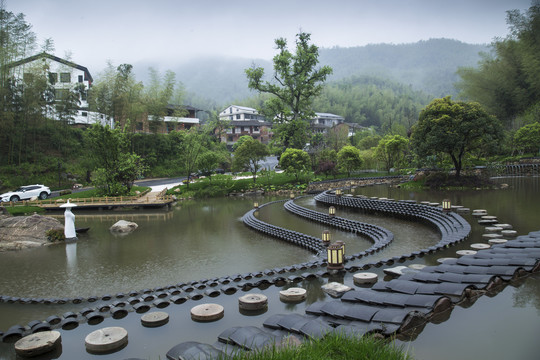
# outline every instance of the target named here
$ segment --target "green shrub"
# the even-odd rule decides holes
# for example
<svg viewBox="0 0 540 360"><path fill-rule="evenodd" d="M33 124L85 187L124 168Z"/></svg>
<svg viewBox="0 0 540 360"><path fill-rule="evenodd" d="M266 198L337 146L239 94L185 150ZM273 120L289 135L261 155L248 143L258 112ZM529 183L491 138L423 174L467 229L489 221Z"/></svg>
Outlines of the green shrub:
<svg viewBox="0 0 540 360"><path fill-rule="evenodd" d="M56 242L65 241L65 237L64 230L62 229L51 229L46 232L47 240L50 242Z"/></svg>

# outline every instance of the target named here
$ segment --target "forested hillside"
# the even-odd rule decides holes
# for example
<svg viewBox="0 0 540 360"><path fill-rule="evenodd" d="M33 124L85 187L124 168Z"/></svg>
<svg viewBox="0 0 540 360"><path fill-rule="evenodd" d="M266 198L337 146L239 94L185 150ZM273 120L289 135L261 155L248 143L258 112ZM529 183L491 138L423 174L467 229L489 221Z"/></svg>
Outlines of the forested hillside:
<svg viewBox="0 0 540 360"><path fill-rule="evenodd" d="M466 44L455 40L443 39L432 39L410 44L393 45L389 44L379 44L348 48L320 49L320 65L330 65L334 71L329 80L334 82L354 76L381 76L386 79L412 86L413 90L420 90L434 97L457 94L453 84L459 79L456 73L458 67L475 66L480 59L479 52L489 51L488 46ZM177 78L184 84L187 94L186 99L191 104L206 109L210 107L223 105L255 95L249 91L244 70L254 64L265 68L265 73L272 74L271 60L232 58L206 58L188 62L171 69L177 74ZM135 64L138 78L145 79L147 64Z"/></svg>

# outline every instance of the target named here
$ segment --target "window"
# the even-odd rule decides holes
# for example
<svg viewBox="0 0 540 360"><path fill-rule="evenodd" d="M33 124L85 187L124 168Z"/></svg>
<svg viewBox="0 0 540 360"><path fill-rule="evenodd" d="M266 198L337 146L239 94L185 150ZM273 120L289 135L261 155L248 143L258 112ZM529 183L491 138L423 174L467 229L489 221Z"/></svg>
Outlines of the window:
<svg viewBox="0 0 540 360"><path fill-rule="evenodd" d="M240 120L240 114L236 114L236 119L239 120Z"/></svg>
<svg viewBox="0 0 540 360"><path fill-rule="evenodd" d="M69 73L60 73L60 81L63 83L70 83L71 81L71 74Z"/></svg>
<svg viewBox="0 0 540 360"><path fill-rule="evenodd" d="M58 81L58 73L49 73L48 76L49 78L49 82L53 85L57 83Z"/></svg>
<svg viewBox="0 0 540 360"><path fill-rule="evenodd" d="M81 83L83 82L83 75L78 75L78 82Z"/></svg>
<svg viewBox="0 0 540 360"><path fill-rule="evenodd" d="M141 131L143 130L143 123L141 122L137 122L136 126L136 130Z"/></svg>
<svg viewBox="0 0 540 360"><path fill-rule="evenodd" d="M55 92L55 96L56 100L63 100L67 98L69 94L69 90L65 89L55 89L54 92Z"/></svg>
<svg viewBox="0 0 540 360"><path fill-rule="evenodd" d="M82 112L82 116L85 117L89 116L88 115L88 113L86 112Z"/></svg>

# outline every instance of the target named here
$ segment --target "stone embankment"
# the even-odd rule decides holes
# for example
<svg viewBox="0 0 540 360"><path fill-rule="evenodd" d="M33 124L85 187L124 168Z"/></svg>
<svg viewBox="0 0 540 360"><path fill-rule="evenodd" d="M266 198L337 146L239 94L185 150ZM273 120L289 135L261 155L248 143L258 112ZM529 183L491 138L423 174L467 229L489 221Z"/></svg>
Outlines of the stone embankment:
<svg viewBox="0 0 540 360"><path fill-rule="evenodd" d="M361 178L353 178L330 180L323 181L310 183L307 189L307 193L319 193L328 190L336 188L343 188L360 187L373 185L386 184L393 184L401 182L409 179L409 176L387 176L385 177Z"/></svg>

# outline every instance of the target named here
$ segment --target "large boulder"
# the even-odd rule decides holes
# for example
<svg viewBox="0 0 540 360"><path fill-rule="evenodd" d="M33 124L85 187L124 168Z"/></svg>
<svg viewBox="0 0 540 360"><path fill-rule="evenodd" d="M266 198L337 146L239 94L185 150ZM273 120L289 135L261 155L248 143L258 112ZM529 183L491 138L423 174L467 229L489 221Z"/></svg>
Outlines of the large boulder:
<svg viewBox="0 0 540 360"><path fill-rule="evenodd" d="M122 234L127 234L132 232L138 228L138 226L136 223L123 220L120 220L111 226L109 230L113 233Z"/></svg>
<svg viewBox="0 0 540 360"><path fill-rule="evenodd" d="M47 231L54 229L63 229L63 224L59 221L51 217L34 214L30 216L8 216L0 215L0 251L15 250L19 250L23 249L43 246L53 244L48 240Z"/></svg>

